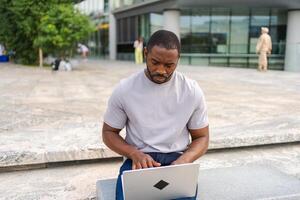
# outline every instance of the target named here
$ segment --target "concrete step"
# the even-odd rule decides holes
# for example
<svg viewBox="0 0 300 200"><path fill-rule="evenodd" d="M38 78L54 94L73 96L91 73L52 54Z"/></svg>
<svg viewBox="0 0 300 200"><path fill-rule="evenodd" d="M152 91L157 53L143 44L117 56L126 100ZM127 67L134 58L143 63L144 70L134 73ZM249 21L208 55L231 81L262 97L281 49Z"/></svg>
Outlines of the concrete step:
<svg viewBox="0 0 300 200"><path fill-rule="evenodd" d="M85 164L64 163L56 164L44 169L39 169L22 171L6 172L0 173L0 199L6 199L15 200L22 199L26 200L33 199L43 199L52 200L56 199L67 200L69 199L92 200L96 199L96 181L102 179L116 178L120 166L122 162L122 159L107 160L101 160L93 163ZM226 168L247 166L252 165L261 165L269 167L300 180L300 144L287 144L285 145L278 145L264 146L252 148L240 148L212 151L206 154L196 162L200 163L200 170L217 170Z"/></svg>
<svg viewBox="0 0 300 200"><path fill-rule="evenodd" d="M78 149L67 149L59 151L46 151L42 152L26 151L0 151L0 171L8 171L30 169L41 168L45 168L48 164L60 162L81 161L95 160L111 158L120 158L122 157L103 145L98 145L92 148L91 147ZM266 135L246 137L244 136L234 138L227 137L215 139L212 138L210 142L209 151L220 150L234 149L235 148L252 147L256 148L258 146L281 144L291 143L300 144L300 134L292 134L288 135Z"/></svg>

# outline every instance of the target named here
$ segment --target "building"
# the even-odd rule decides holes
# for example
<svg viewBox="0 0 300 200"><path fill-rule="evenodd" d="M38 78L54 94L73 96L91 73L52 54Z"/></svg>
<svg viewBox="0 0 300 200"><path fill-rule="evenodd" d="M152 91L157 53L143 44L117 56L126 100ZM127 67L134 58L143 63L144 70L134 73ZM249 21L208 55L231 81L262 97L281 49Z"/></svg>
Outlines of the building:
<svg viewBox="0 0 300 200"><path fill-rule="evenodd" d="M84 14L89 16L96 27L96 31L85 41L84 42L89 48L91 57L99 57L103 58L108 57L109 53L108 35L109 33L109 1L107 0L78 0L77 4L74 6Z"/></svg>
<svg viewBox="0 0 300 200"><path fill-rule="evenodd" d="M261 27L268 27L272 38L273 46L272 56L269 59L269 64L271 69L294 71L300 71L300 0L247 0L115 0L110 2L111 10L109 22L110 26L109 40L110 58L115 59L128 60L133 59L133 42L139 35L145 38L146 41L152 33L159 29L163 29L170 30L176 33L180 38L182 45L182 52L181 63L195 65L245 67L255 68L257 65L257 56L255 52L256 43L259 36Z"/></svg>

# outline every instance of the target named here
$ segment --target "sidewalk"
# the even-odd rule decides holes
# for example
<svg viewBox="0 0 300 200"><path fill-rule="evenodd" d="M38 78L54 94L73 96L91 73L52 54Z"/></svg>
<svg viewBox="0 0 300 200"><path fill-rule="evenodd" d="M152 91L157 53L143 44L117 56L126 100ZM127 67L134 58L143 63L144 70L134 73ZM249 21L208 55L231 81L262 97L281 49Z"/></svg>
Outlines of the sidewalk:
<svg viewBox="0 0 300 200"><path fill-rule="evenodd" d="M12 166L28 165L77 160L98 159L118 156L105 147L101 139L102 117L105 111L107 101L114 87L120 79L125 77L144 68L144 65L135 65L129 62L109 61L90 61L80 65L77 69L71 72L52 72L48 69L31 68L8 64L0 64L0 169ZM296 73L277 71L269 71L264 74L252 69L212 67L184 66L179 66L178 70L190 77L197 80L205 93L209 109L210 127L210 149L219 149L279 143L300 142L300 74Z"/></svg>

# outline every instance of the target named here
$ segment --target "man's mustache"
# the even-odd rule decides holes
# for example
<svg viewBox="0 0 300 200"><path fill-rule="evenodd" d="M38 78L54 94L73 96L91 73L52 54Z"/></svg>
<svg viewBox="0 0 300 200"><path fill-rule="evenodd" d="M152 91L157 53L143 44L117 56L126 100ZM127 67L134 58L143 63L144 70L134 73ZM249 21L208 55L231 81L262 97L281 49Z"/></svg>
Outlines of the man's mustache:
<svg viewBox="0 0 300 200"><path fill-rule="evenodd" d="M153 77L159 77L168 78L169 77L168 74L164 74L154 73L150 75Z"/></svg>

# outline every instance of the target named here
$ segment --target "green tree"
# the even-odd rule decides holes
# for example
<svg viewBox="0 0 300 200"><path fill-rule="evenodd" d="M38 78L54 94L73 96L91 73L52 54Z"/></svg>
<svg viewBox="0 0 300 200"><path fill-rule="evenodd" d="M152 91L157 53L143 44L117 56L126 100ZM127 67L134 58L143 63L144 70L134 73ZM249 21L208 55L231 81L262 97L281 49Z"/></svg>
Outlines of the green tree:
<svg viewBox="0 0 300 200"><path fill-rule="evenodd" d="M38 28L38 36L34 41L34 47L38 48L42 48L45 53L64 57L69 56L70 52L76 45L80 41L86 38L94 29L88 17L82 14L75 9L73 5L59 4L52 7L41 19L40 24Z"/></svg>
<svg viewBox="0 0 300 200"><path fill-rule="evenodd" d="M42 47L46 47L41 38L45 34L44 29L41 24L45 24L45 19L52 9L57 10L57 7L66 7L66 10L68 10L72 7L74 12L77 17L78 12L74 11L73 4L74 0L0 0L0 42L4 44L8 50L12 50L15 51L15 61L25 64L36 64L38 61L38 53L39 45L42 45ZM57 18L63 20L62 16L65 10L61 13L57 13ZM65 28L57 28L58 33L62 33L61 30ZM70 36L75 33L69 33L69 37ZM86 20L85 16L83 21ZM87 23L88 26L91 23Z"/></svg>

